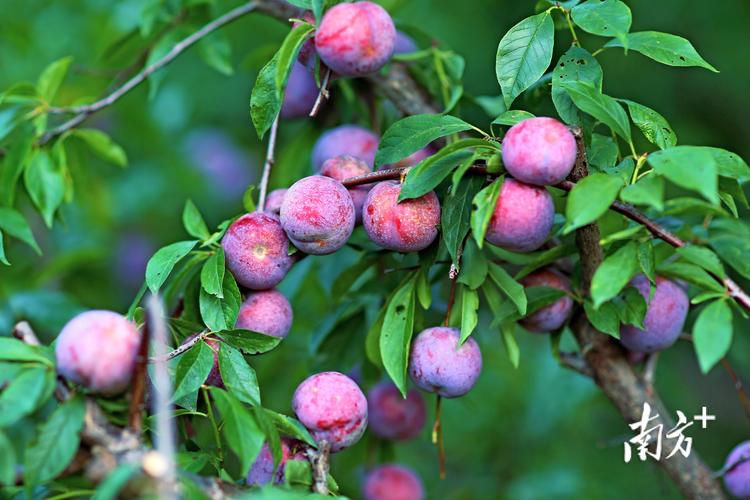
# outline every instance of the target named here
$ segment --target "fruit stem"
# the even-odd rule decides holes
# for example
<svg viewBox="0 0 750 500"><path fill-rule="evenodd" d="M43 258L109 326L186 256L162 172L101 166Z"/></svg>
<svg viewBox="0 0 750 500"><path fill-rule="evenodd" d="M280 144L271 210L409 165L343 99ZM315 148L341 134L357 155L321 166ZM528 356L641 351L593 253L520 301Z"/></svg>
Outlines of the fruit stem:
<svg viewBox="0 0 750 500"><path fill-rule="evenodd" d="M330 69L326 68L321 84L318 95L314 104L309 114L309 117L315 117L318 113L324 99L328 99L330 94L329 95L328 87L331 71Z"/></svg>

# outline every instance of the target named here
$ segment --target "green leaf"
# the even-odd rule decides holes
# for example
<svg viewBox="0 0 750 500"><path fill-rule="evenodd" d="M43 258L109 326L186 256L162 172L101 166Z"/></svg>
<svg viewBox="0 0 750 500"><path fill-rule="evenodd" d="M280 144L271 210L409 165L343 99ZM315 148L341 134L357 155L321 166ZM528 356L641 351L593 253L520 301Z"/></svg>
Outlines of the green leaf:
<svg viewBox="0 0 750 500"><path fill-rule="evenodd" d="M619 339L620 333L620 320L618 316L616 307L610 302L603 303L599 308L595 308L590 300L584 300L584 307L586 316L592 325L599 331L607 334Z"/></svg>
<svg viewBox="0 0 750 500"><path fill-rule="evenodd" d="M654 250L652 242L649 240L639 244L637 252L638 260L640 268L644 274L652 284L656 285L655 258Z"/></svg>
<svg viewBox="0 0 750 500"><path fill-rule="evenodd" d="M124 168L127 164L127 157L123 148L114 142L108 135L101 131L96 129L75 129L72 133L73 136L79 138L87 144L93 153L103 159Z"/></svg>
<svg viewBox="0 0 750 500"><path fill-rule="evenodd" d="M221 430L226 442L240 461L240 476L245 477L262 449L265 437L258 424L251 414L234 395L214 387L211 392L221 415L222 423Z"/></svg>
<svg viewBox="0 0 750 500"><path fill-rule="evenodd" d="M684 188L696 191L703 195L707 200L716 205L719 203L718 188L718 175L717 166L712 154L704 148L695 146L676 146L663 150L654 152L649 155L647 160L657 174L664 176L673 183Z"/></svg>
<svg viewBox="0 0 750 500"><path fill-rule="evenodd" d="M489 267L489 276L497 286L514 304L520 316L524 316L527 311L527 298L525 292L524 286L516 281L499 265L490 262Z"/></svg>
<svg viewBox="0 0 750 500"><path fill-rule="evenodd" d="M380 141L375 159L375 166L396 163L428 145L436 139L453 134L472 129L471 125L460 119L449 115L421 114L406 117L392 124L386 131Z"/></svg>
<svg viewBox="0 0 750 500"><path fill-rule="evenodd" d="M56 409L47 421L40 426L35 439L25 452L24 482L29 487L34 486L53 479L65 469L74 457L79 447L80 439L80 433L84 423L85 403L81 396L74 396Z"/></svg>
<svg viewBox="0 0 750 500"><path fill-rule="evenodd" d="M674 131L665 118L659 113L648 107L633 101L622 99L627 105L633 122L641 131L648 141L662 149L666 149L677 145L677 137Z"/></svg>
<svg viewBox="0 0 750 500"><path fill-rule="evenodd" d="M478 319L479 297L477 291L465 286L461 286L460 291L460 300L459 302L461 314L460 331L460 343L462 344L467 340L478 324Z"/></svg>
<svg viewBox="0 0 750 500"><path fill-rule="evenodd" d="M733 332L732 317L731 309L725 300L717 300L703 308L693 327L693 343L701 370L705 374L727 354L731 345Z"/></svg>
<svg viewBox="0 0 750 500"><path fill-rule="evenodd" d="M191 251L198 242L197 240L188 240L174 243L161 248L148 261L145 274L146 278L146 283L152 293L156 293L164 283L172 271L175 265Z"/></svg>
<svg viewBox="0 0 750 500"><path fill-rule="evenodd" d="M584 178L577 183L569 194L566 207L566 216L567 222L563 230L563 234L567 234L578 228L594 222L605 213L616 199L619 192L623 185L622 178L601 173L595 173Z"/></svg>
<svg viewBox="0 0 750 500"><path fill-rule="evenodd" d="M713 278L702 268L693 264L681 262L674 262L658 266L658 274L681 279L702 288L710 291L721 292L725 291L724 286L720 284Z"/></svg>
<svg viewBox="0 0 750 500"><path fill-rule="evenodd" d="M249 185L243 195L242 201L243 203L243 207L247 213L251 213L255 211L257 207L255 199L255 192L256 188L255 185Z"/></svg>
<svg viewBox="0 0 750 500"><path fill-rule="evenodd" d="M499 196L504 178L500 177L477 193L472 202L471 227L473 236L479 249L483 248L484 238Z"/></svg>
<svg viewBox="0 0 750 500"><path fill-rule="evenodd" d="M747 279L750 279L750 259L747 258L750 253L750 238L727 233L712 235L708 242L723 260L727 262L737 272Z"/></svg>
<svg viewBox="0 0 750 500"><path fill-rule="evenodd" d="M0 262L1 262L5 265L10 265L10 263L7 259L5 252L3 238L2 232L0 230Z"/></svg>
<svg viewBox="0 0 750 500"><path fill-rule="evenodd" d="M394 294L388 304L382 326L379 343L382 361L386 371L405 398L406 397L407 367L414 324L416 276L411 276Z"/></svg>
<svg viewBox="0 0 750 500"><path fill-rule="evenodd" d="M571 15L573 20L580 28L589 33L596 35L610 37L615 37L622 41L626 41L626 36L630 28L632 20L631 12L628 6L620 0L590 0L578 5L571 10Z"/></svg>
<svg viewBox="0 0 750 500"><path fill-rule="evenodd" d="M459 267L458 257L459 249L470 227L471 209L472 200L481 188L484 181L481 176L470 176L461 180L455 193L447 195L444 199L441 209L441 224L443 241L451 257L454 266Z"/></svg>
<svg viewBox="0 0 750 500"><path fill-rule="evenodd" d="M291 30L282 43L277 53L277 58L275 80L275 85L278 99L282 98L289 74L293 65L297 59L297 55L302 44L308 39L310 34L315 31L315 27L306 23L300 23Z"/></svg>
<svg viewBox="0 0 750 500"><path fill-rule="evenodd" d="M173 400L178 400L190 394L197 392L206 380L214 364L214 353L211 347L203 341L200 341L184 353L179 356L174 375L175 385Z"/></svg>
<svg viewBox="0 0 750 500"><path fill-rule="evenodd" d="M199 54L204 62L221 74L228 76L232 75L234 71L231 58L232 54L231 45L227 36L223 32L217 31L202 39L198 44L198 48Z"/></svg>
<svg viewBox="0 0 750 500"><path fill-rule="evenodd" d="M624 202L639 205L648 205L659 211L664 210L664 182L663 178L655 175L649 175L637 181L635 184L627 185L620 193L620 197Z"/></svg>
<svg viewBox="0 0 750 500"><path fill-rule="evenodd" d="M235 327L242 299L240 291L232 274L224 272L222 283L222 294L223 300L209 293L202 287L199 295L199 307L202 319L206 325L213 331L229 330Z"/></svg>
<svg viewBox="0 0 750 500"><path fill-rule="evenodd" d="M49 356L45 354L45 348L41 346L32 346L20 340L10 337L0 337L0 360L17 361L17 362L28 361L42 363L50 367L55 366Z"/></svg>
<svg viewBox="0 0 750 500"><path fill-rule="evenodd" d="M278 52L268 63L261 68L252 91L250 100L251 118L259 138L262 139L265 134L269 129L279 113L283 101L277 95L275 84L276 69L278 56Z"/></svg>
<svg viewBox="0 0 750 500"><path fill-rule="evenodd" d="M450 173L457 166L472 155L471 151L461 150L471 146L460 145L456 143L443 149L439 152L423 160L417 165L409 170L404 181L398 198L399 202L420 197L431 191L441 183ZM468 141L484 142L478 139L464 139L458 142Z"/></svg>
<svg viewBox="0 0 750 500"><path fill-rule="evenodd" d="M15 485L16 477L16 469L17 461L15 449L9 438L4 433L0 431L0 485L9 486Z"/></svg>
<svg viewBox="0 0 750 500"><path fill-rule="evenodd" d="M297 420L291 417L264 408L263 410L266 414L273 422L281 433L304 442L316 448L317 444L306 428Z"/></svg>
<svg viewBox="0 0 750 500"><path fill-rule="evenodd" d="M627 141L631 141L631 133L628 118L624 110L617 100L603 93L591 83L583 81L571 81L558 84L568 93L576 107L608 126L618 135Z"/></svg>
<svg viewBox="0 0 750 500"><path fill-rule="evenodd" d="M627 284L634 275L638 272L639 266L637 255L637 246L635 242L630 242L616 251L605 259L596 271L593 277L591 287L591 295L595 309L618 294Z"/></svg>
<svg viewBox="0 0 750 500"><path fill-rule="evenodd" d="M501 337L510 362L514 368L518 368L520 361L520 349L515 338L515 333L517 329L517 324L514 322L505 322L500 324Z"/></svg>
<svg viewBox="0 0 750 500"><path fill-rule="evenodd" d="M33 412L49 399L54 389L55 383L55 373L48 368L34 367L23 371L11 381L0 393L0 428L13 424Z"/></svg>
<svg viewBox="0 0 750 500"><path fill-rule="evenodd" d="M182 219L183 225L188 234L202 241L204 241L210 238L210 233L206 224L198 209L192 201L188 199L183 210Z"/></svg>
<svg viewBox="0 0 750 500"><path fill-rule="evenodd" d="M521 110L507 110L495 118L492 122L492 124L504 125L508 126L512 126L524 120L535 117L536 116L529 112Z"/></svg>
<svg viewBox="0 0 750 500"><path fill-rule="evenodd" d="M701 147L712 155L717 165L719 175L742 180L750 179L750 168L742 158L736 154L720 148L710 147Z"/></svg>
<svg viewBox="0 0 750 500"><path fill-rule="evenodd" d="M56 95L60 86L66 75L69 67L72 61L72 57L64 57L54 62L47 66L40 76L37 83L37 90L41 98L50 104Z"/></svg>
<svg viewBox="0 0 750 500"><path fill-rule="evenodd" d="M4 208L0 207L0 230L28 244L37 254L41 255L42 253L27 222L21 213L11 208Z"/></svg>
<svg viewBox="0 0 750 500"><path fill-rule="evenodd" d="M24 173L24 182L30 197L41 213L47 226L51 228L55 212L64 200L66 181L63 166L54 162L47 150L38 149L32 157Z"/></svg>
<svg viewBox="0 0 750 500"><path fill-rule="evenodd" d="M590 164L601 169L605 169L616 165L619 152L617 144L612 137L594 133L592 134L591 143L586 149L588 158Z"/></svg>
<svg viewBox="0 0 750 500"><path fill-rule="evenodd" d="M33 145L36 139L35 135L34 128L30 123L26 122L20 126L14 136L14 140L9 144L5 156L0 164L0 204L8 206L13 206L15 199L16 187L19 179L31 157ZM0 140L3 136L2 125L0 122Z"/></svg>
<svg viewBox="0 0 750 500"><path fill-rule="evenodd" d="M105 480L98 485L95 493L92 497L92 500L112 500L118 498L118 494L137 473L140 472L140 465L136 463L123 463L107 475Z"/></svg>
<svg viewBox="0 0 750 500"><path fill-rule="evenodd" d="M699 266L717 276L723 279L726 277L723 265L715 253L710 250L710 249L689 244L689 245L677 249L676 252L689 262Z"/></svg>
<svg viewBox="0 0 750 500"><path fill-rule="evenodd" d="M468 286L472 289L476 289L481 286L484 282L488 273L488 265L486 259L474 240L470 238L465 241L463 258L460 272L458 276L457 281Z"/></svg>
<svg viewBox="0 0 750 500"><path fill-rule="evenodd" d="M225 264L225 256L223 248L219 247L214 254L206 260L201 270L201 284L202 288L207 294L216 296L218 299L224 298L223 287L224 276L226 271Z"/></svg>
<svg viewBox="0 0 750 500"><path fill-rule="evenodd" d="M644 329L643 321L647 312L647 305L646 301L639 291L633 285L625 288L623 293L612 301L617 306L616 310L622 324L630 324L636 326L637 328Z"/></svg>
<svg viewBox="0 0 750 500"><path fill-rule="evenodd" d="M646 31L626 34L623 41L615 39L608 42L604 47L621 47L625 46L629 49L636 51L656 61L669 66L688 67L693 66L702 67L714 72L719 72L701 57L690 42L684 38L675 35L653 31Z"/></svg>
<svg viewBox="0 0 750 500"><path fill-rule="evenodd" d="M549 12L543 12L534 16L529 17L514 25L503 37L499 43L496 59L496 76L501 88L505 104L508 108L516 97L540 79L551 62L554 42L554 24Z"/></svg>
<svg viewBox="0 0 750 500"><path fill-rule="evenodd" d="M218 355L219 367L222 380L228 391L241 401L254 406L259 406L261 401L260 396L260 390L255 371L246 361L240 351L227 344L224 344L220 347Z"/></svg>
<svg viewBox="0 0 750 500"><path fill-rule="evenodd" d="M281 339L279 338L247 330L236 329L238 330L232 330L220 331L216 333L219 336L228 344L240 350L246 354L261 354L269 351L275 348L280 343Z"/></svg>
<svg viewBox="0 0 750 500"><path fill-rule="evenodd" d="M556 109L563 121L570 125L581 125L581 118L578 110L566 90L561 87L561 83L581 81L590 83L598 91L602 90L603 73L598 61L585 49L572 45L560 58L553 71L551 96Z"/></svg>

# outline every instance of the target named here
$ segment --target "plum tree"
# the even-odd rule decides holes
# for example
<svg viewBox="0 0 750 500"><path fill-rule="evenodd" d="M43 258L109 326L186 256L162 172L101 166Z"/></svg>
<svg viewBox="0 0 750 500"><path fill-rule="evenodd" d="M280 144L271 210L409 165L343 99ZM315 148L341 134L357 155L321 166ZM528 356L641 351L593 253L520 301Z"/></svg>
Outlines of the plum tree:
<svg viewBox="0 0 750 500"><path fill-rule="evenodd" d="M480 349L476 341L472 338L467 339L463 345L459 344L460 332L457 328L441 327L433 327L424 330L416 336L412 344L408 367L409 374L416 385L426 391L435 393L446 398L453 398L461 396L469 392L476 382L481 372L482 366L482 357Z"/></svg>
<svg viewBox="0 0 750 500"><path fill-rule="evenodd" d="M485 237L489 243L516 252L529 252L537 249L547 241L554 222L554 204L551 196L545 188L527 184L511 179L506 179L503 184L488 227Z"/></svg>
<svg viewBox="0 0 750 500"><path fill-rule="evenodd" d="M368 166L365 162L349 155L344 155L331 158L325 161L321 167L320 174L341 181L371 172L372 168ZM370 190L370 186L364 185L348 189L350 195L354 204L355 212L355 223L360 223L362 219L362 209L366 198Z"/></svg>
<svg viewBox="0 0 750 500"><path fill-rule="evenodd" d="M741 443L734 448L727 457L724 467L725 472L724 477L724 483L729 493L738 498L743 499L750 498L750 440Z"/></svg>
<svg viewBox="0 0 750 500"><path fill-rule="evenodd" d="M114 312L102 310L93 310L78 314L65 325L58 337L55 352L58 371L64 377L72 382L80 384L94 392L105 395L111 395L121 392L130 382L140 342L140 335L134 323Z"/></svg>
<svg viewBox="0 0 750 500"><path fill-rule="evenodd" d="M356 125L341 125L323 133L314 145L312 153L312 162L315 170L319 171L325 161L334 157L348 155L364 161L371 169L374 165L374 160L380 139L378 135L363 127Z"/></svg>
<svg viewBox="0 0 750 500"><path fill-rule="evenodd" d="M522 326L532 332L551 332L559 329L569 318L573 307L573 301L569 295L571 291L569 280L559 272L551 268L546 268L530 274L519 281L526 287L542 286L554 288L564 291L566 295L528 315L521 322Z"/></svg>
<svg viewBox="0 0 750 500"><path fill-rule="evenodd" d="M577 150L574 136L564 124L552 118L544 117L537 117L524 120L511 127L505 135L503 139L502 157L505 168L516 179L525 183L543 186L557 184L567 177L575 163Z"/></svg>
<svg viewBox="0 0 750 500"><path fill-rule="evenodd" d="M366 398L357 384L347 376L338 372L323 372L308 377L296 388L292 401L293 410L302 424L307 428L318 443L327 442L330 446L332 452L340 451L355 444L359 441L367 426L368 415Z"/></svg>
<svg viewBox="0 0 750 500"><path fill-rule="evenodd" d="M424 497L424 489L421 481L418 475L409 468L402 465L392 464L386 464L377 467L369 472L366 477L363 486L363 496L364 500L422 500Z"/></svg>
<svg viewBox="0 0 750 500"><path fill-rule="evenodd" d="M392 382L381 382L370 389L367 396L368 402L369 428L377 435L382 438L400 441L412 439L417 436L424 426L426 416L425 403L420 393L413 389L408 392L407 397L403 398L397 387Z"/></svg>
<svg viewBox="0 0 750 500"><path fill-rule="evenodd" d="M250 293L240 307L235 327L240 329L244 329L280 338L285 338L290 330L293 319L293 314L291 305L285 296L276 289L269 289Z"/></svg>
<svg viewBox="0 0 750 500"><path fill-rule="evenodd" d="M271 288L278 284L286 275L293 263L293 258L289 255L288 240L278 216L269 213L253 212L242 216L229 226L222 240L222 245L225 253L227 266L239 284L251 289L260 290Z"/></svg>
<svg viewBox="0 0 750 500"><path fill-rule="evenodd" d="M284 197L280 213L281 224L289 238L296 247L309 254L318 255L330 254L344 246L351 235L355 224L355 210L351 195L339 181L320 175L314 175L299 180L290 187Z"/></svg>
<svg viewBox="0 0 750 500"><path fill-rule="evenodd" d="M401 191L401 185L393 181L387 181L376 184L370 191L365 201L363 209L363 226L368 235L373 242L386 249L402 252L413 252L421 250L429 246L437 236L437 227L440 222L440 205L437 195L432 191L418 198L406 200L399 203L398 198Z"/></svg>
<svg viewBox="0 0 750 500"><path fill-rule="evenodd" d="M288 119L304 117L308 115L314 104L317 97L318 91L314 78L310 71L299 62L295 62L290 72L284 97L280 113L281 118Z"/></svg>
<svg viewBox="0 0 750 500"><path fill-rule="evenodd" d="M279 214L282 202L287 190L286 188L282 188L276 189L268 193L266 200L265 207L265 211L273 213L277 215Z"/></svg>
<svg viewBox="0 0 750 500"><path fill-rule="evenodd" d="M248 473L246 480L248 485L257 486L265 485L270 483L277 484L283 484L285 479L285 467L288 460L307 460L304 451L304 444L299 441L285 437L281 437L281 446L282 456L280 461L276 467L270 447L267 443L263 445L260 453L251 467Z"/></svg>
<svg viewBox="0 0 750 500"><path fill-rule="evenodd" d="M323 17L315 35L315 46L322 61L332 70L341 76L362 76L379 70L390 58L393 52L396 40L396 31L392 19L386 10L373 2L364 1L353 3L341 3L329 9Z"/></svg>
<svg viewBox="0 0 750 500"><path fill-rule="evenodd" d="M629 284L637 289L647 302L647 312L643 321L644 329L640 329L632 325L622 325L620 333L620 341L628 350L649 353L663 350L671 346L678 338L683 329L689 306L689 300L684 290L677 284L660 276L656 276L656 287L653 297L649 300L651 284L646 276L641 274L635 277Z"/></svg>

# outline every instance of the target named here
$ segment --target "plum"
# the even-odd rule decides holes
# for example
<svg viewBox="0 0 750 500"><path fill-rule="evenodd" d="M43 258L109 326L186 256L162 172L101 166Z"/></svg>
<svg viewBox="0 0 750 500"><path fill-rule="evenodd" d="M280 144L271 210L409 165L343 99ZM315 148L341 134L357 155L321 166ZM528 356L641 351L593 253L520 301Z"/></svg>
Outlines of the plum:
<svg viewBox="0 0 750 500"><path fill-rule="evenodd" d="M537 117L524 120L511 127L505 135L502 141L502 157L505 168L514 178L525 183L543 186L557 184L566 178L575 164L577 150L575 138L568 128L562 123L552 118L544 117Z"/></svg>
<svg viewBox="0 0 750 500"><path fill-rule="evenodd" d="M296 247L308 254L321 255L333 253L345 245L353 230L355 223L355 210L352 198L347 190L339 181L320 175L313 175L299 180L289 188L283 200L280 213L281 224L288 237Z"/></svg>
<svg viewBox="0 0 750 500"><path fill-rule="evenodd" d="M394 48L394 54L404 54L414 52L418 50L418 48L414 40L408 35L402 32L397 30Z"/></svg>
<svg viewBox="0 0 750 500"><path fill-rule="evenodd" d="M371 169L374 164L374 160L380 139L378 135L363 127L355 125L342 125L323 133L314 145L312 155L312 161L315 171L319 171L325 161L334 157L348 155L364 161Z"/></svg>
<svg viewBox="0 0 750 500"><path fill-rule="evenodd" d="M305 117L309 114L317 98L318 90L313 76L308 69L298 62L295 62L289 75L280 113L280 118L287 119Z"/></svg>
<svg viewBox="0 0 750 500"><path fill-rule="evenodd" d="M373 170L363 161L351 156L345 155L328 159L323 164L320 171L321 175L333 178L341 182L347 179L369 173ZM355 223L360 223L362 219L362 208L369 192L372 186L367 185L362 185L347 189L348 190L354 204L355 212Z"/></svg>
<svg viewBox="0 0 750 500"><path fill-rule="evenodd" d="M366 398L356 383L346 375L336 372L323 372L311 376L302 382L295 391L292 402L293 410L302 424L307 428L318 443L327 442L331 448L331 452L340 451L357 443L366 429L368 414Z"/></svg>
<svg viewBox="0 0 750 500"><path fill-rule="evenodd" d="M282 202L287 190L285 187L280 189L276 189L267 194L264 210L278 215L279 214Z"/></svg>
<svg viewBox="0 0 750 500"><path fill-rule="evenodd" d="M421 481L415 472L405 466L393 464L386 464L378 467L369 472L366 477L363 488L363 496L364 500L422 500L424 497L424 489Z"/></svg>
<svg viewBox="0 0 750 500"><path fill-rule="evenodd" d="M446 327L434 327L424 330L416 336L412 344L408 368L410 376L416 385L426 391L435 393L443 397L452 398L461 396L469 392L476 382L481 372L482 366L482 357L480 349L476 341L470 337L463 345L459 345L460 333L458 329Z"/></svg>
<svg viewBox="0 0 750 500"><path fill-rule="evenodd" d="M343 76L363 76L377 71L388 62L394 50L396 39L396 31L392 20L387 11L377 4L367 1L352 3L341 3L334 6L325 13L315 34L315 46L320 57L327 66L336 73Z"/></svg>
<svg viewBox="0 0 750 500"><path fill-rule="evenodd" d="M57 368L61 375L72 382L80 384L94 392L107 396L119 393L128 386L135 365L140 343L140 335L135 324L116 312L101 310L93 310L78 314L67 323L59 334L55 349Z"/></svg>
<svg viewBox="0 0 750 500"><path fill-rule="evenodd" d="M260 453L251 467L248 473L246 480L247 484L253 486L262 486L271 483L279 485L285 483L285 467L288 460L307 460L304 450L304 444L299 441L286 437L282 437L281 441L282 457L277 467L274 466L274 459L270 448L267 443L263 445Z"/></svg>
<svg viewBox="0 0 750 500"><path fill-rule="evenodd" d="M727 458L724 467L726 471L724 475L724 484L729 493L735 497L742 499L750 498L750 440L741 443L732 450Z"/></svg>
<svg viewBox="0 0 750 500"><path fill-rule="evenodd" d="M418 198L397 202L402 186L396 181L385 181L378 184L371 189L368 195L363 208L363 226L370 239L375 243L386 249L401 252L410 252L419 251L429 246L436 239L438 232L437 228L440 223L440 205L437 195L432 191Z"/></svg>
<svg viewBox="0 0 750 500"><path fill-rule="evenodd" d="M650 283L647 277L641 274L632 279L630 285L636 288L648 303L647 312L643 322L645 329L640 329L632 325L622 325L620 333L620 341L629 350L639 352L650 353L663 350L671 346L678 338L683 329L689 306L689 299L684 290L677 284L660 276L656 276L656 289L652 298L649 302Z"/></svg>
<svg viewBox="0 0 750 500"><path fill-rule="evenodd" d="M401 441L411 439L418 435L424 425L426 416L425 403L420 393L413 389L408 392L405 400L396 386L389 382L381 382L372 388L368 394L369 427L374 433L382 438Z"/></svg>
<svg viewBox="0 0 750 500"><path fill-rule="evenodd" d="M568 294L570 294L570 285L569 281L566 277L552 269L546 268L528 275L519 281L526 287L542 286L554 288L564 291L566 295L558 299L553 303L541 308L525 317L521 322L522 326L530 331L539 333L550 332L557 330L565 323L570 316L573 305L573 301Z"/></svg>
<svg viewBox="0 0 750 500"><path fill-rule="evenodd" d="M506 179L503 184L485 236L487 242L514 252L528 252L536 250L547 241L554 222L554 204L551 196L545 188L522 183L512 179Z"/></svg>
<svg viewBox="0 0 750 500"><path fill-rule="evenodd" d="M288 239L282 227L279 217L274 214L261 212L253 212L242 216L230 225L222 240L222 245L225 252L226 264L238 283L247 288L258 290L271 288L278 284L286 275L293 263L293 259L289 254Z"/></svg>
<svg viewBox="0 0 750 500"><path fill-rule="evenodd" d="M249 294L240 307L235 327L260 333L279 338L285 338L290 330L293 318L292 308L286 297L280 292L274 289L259 291Z"/></svg>

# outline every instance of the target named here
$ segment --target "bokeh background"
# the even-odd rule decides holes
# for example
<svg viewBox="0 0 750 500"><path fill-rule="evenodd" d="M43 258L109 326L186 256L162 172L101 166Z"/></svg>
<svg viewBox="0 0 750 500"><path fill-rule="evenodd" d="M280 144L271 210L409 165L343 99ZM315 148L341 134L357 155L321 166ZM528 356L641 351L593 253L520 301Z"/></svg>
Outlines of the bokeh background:
<svg viewBox="0 0 750 500"><path fill-rule="evenodd" d="M232 49L232 75L222 74L208 66L197 48L190 49L159 76L158 86L143 85L109 109L89 119L87 125L103 129L126 149L130 166L121 170L82 152L74 158L75 202L62 208L62 219L49 231L31 209L28 213L45 254L41 258L16 241L7 248L12 267L0 267L0 334L7 335L15 320L28 318L46 341L51 341L67 319L83 308L125 310L141 283L146 260L161 245L184 238L180 217L186 198L193 199L211 226L242 211L243 189L257 180L264 150L249 120L249 95L258 70L268 60L288 29L284 24L260 15L249 15L224 29ZM498 331L489 329L489 318L483 317L477 332L486 365L477 387L466 397L444 403L445 444L448 457L448 478L438 480L436 454L427 430L415 441L390 447L369 437L334 459L333 472L347 495L359 497L359 484L368 464L381 460L401 461L418 470L431 498L673 498L679 495L654 463L623 463L622 440L630 435L619 415L591 382L558 367L543 336L520 335L521 363L515 370L507 360ZM676 129L680 143L721 146L750 159L750 96L747 91L750 3L744 0L701 1L697 0L629 0L634 19L632 31L653 29L686 36L721 73L662 66L635 53L610 50L601 54L605 93L645 103L662 113ZM85 102L102 94L144 52L141 38L122 38L137 28L143 9L158 2L143 0L0 1L0 90L20 81L33 81L49 62L71 54L75 61L57 103ZM350 254L305 260L280 286L293 302L296 320L289 338L274 352L254 359L266 406L289 413L292 389L311 372L325 368L355 370L362 356L362 342L371 318L357 318L330 334L330 315L349 299L332 296L331 284ZM398 23L425 31L466 58L464 89L473 96L496 96L499 92L493 69L498 40L512 25L533 12L535 1L483 0L446 1L385 1ZM693 426L686 432L711 467L718 470L731 447L750 436L750 428L726 373L719 367L702 377L690 345L682 342L662 355L657 372L657 387L670 407L694 416L704 404L717 418L706 431ZM337 123L335 104L317 120L283 123L271 187L281 187L311 172L309 157L314 139L327 127ZM737 325L730 358L743 378L749 377L747 323ZM465 106L462 114L486 129L490 119L477 108ZM212 7L222 13L239 3L217 0ZM597 48L603 40L584 36L584 47ZM324 333L327 339L316 352L310 345ZM555 55L564 50L565 34L561 33ZM177 9L177 1L164 1L164 10ZM437 297L433 309L441 311L445 298Z"/></svg>

